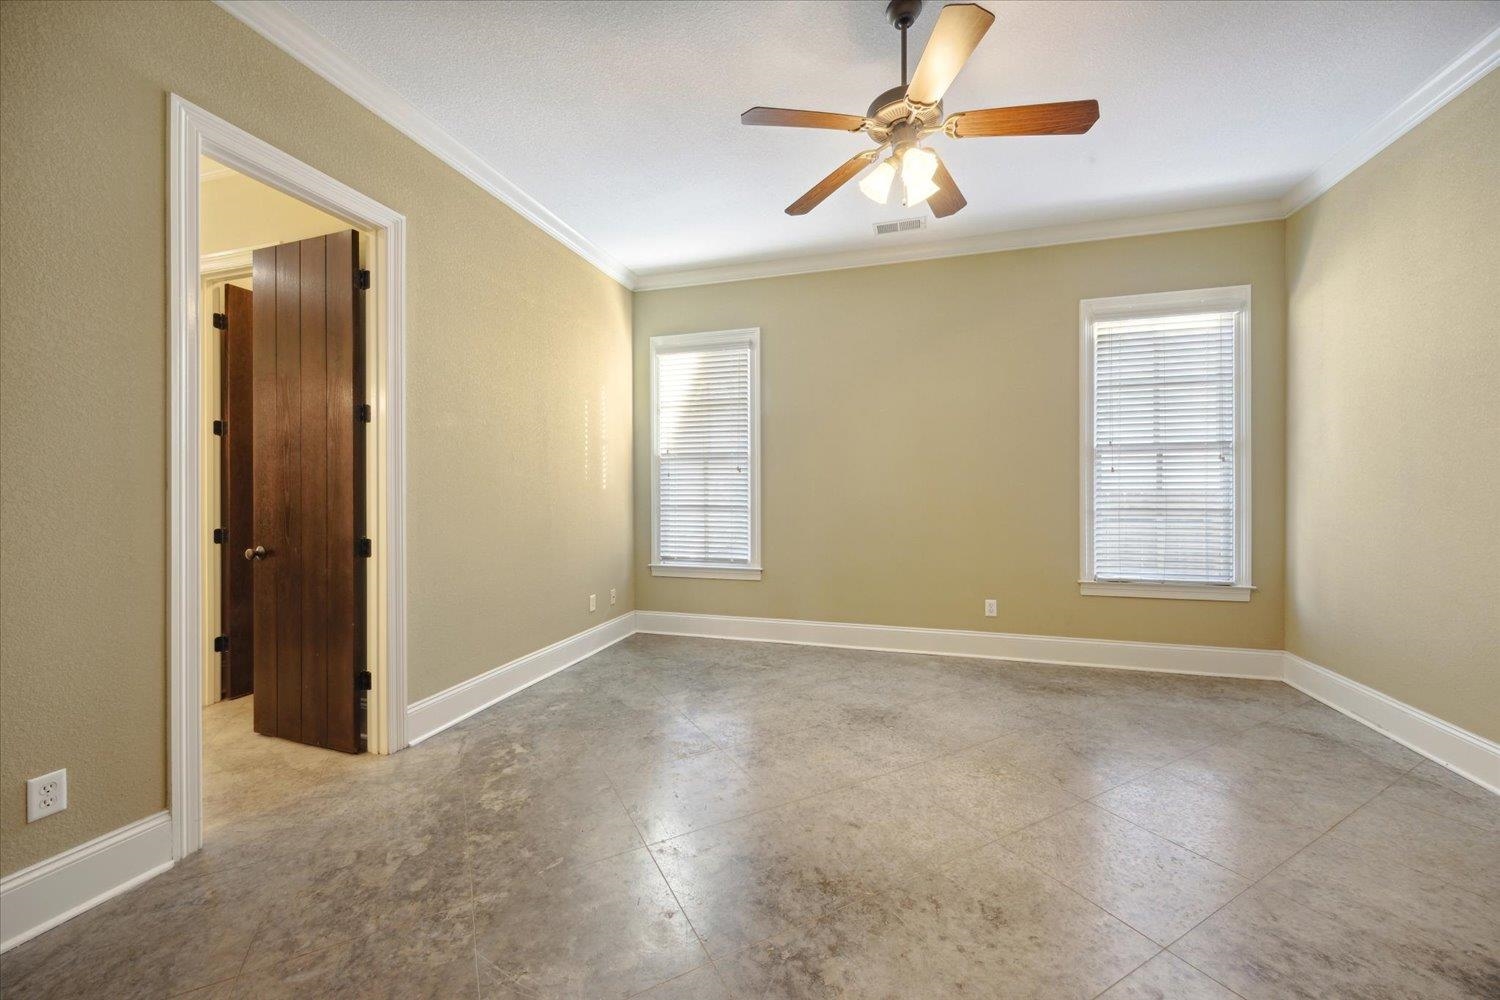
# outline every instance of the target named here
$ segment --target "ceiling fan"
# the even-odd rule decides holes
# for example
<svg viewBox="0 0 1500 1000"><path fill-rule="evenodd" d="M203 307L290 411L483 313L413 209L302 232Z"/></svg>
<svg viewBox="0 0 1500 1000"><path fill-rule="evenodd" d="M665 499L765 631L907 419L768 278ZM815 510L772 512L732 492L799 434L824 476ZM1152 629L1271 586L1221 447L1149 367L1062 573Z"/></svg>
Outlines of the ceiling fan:
<svg viewBox="0 0 1500 1000"><path fill-rule="evenodd" d="M943 118L943 96L995 19L993 13L972 2L944 6L914 73L907 82L907 32L922 10L922 0L890 0L886 8L887 20L901 32L901 84L876 96L865 116L758 106L741 114L742 124L828 129L867 133L878 145L849 159L785 209L788 215L803 216L872 163L879 163L858 185L863 193L878 203L887 204L895 181L900 177L903 206L927 202L937 218L949 217L968 204L936 152L920 144L923 138L941 132L952 138L1072 134L1086 133L1099 118L1098 101L1085 100L984 109L956 113Z"/></svg>

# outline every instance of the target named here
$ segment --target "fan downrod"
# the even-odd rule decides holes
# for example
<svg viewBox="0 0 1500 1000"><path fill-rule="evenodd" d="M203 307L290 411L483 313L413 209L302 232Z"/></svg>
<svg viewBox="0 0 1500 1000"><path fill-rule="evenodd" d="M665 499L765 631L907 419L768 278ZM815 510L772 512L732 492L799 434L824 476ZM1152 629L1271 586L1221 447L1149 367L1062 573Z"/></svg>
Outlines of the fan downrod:
<svg viewBox="0 0 1500 1000"><path fill-rule="evenodd" d="M871 121L867 131L877 143L884 143L890 139L897 126L909 121L920 134L937 129L942 120L941 102L929 107L918 108L908 104L906 99L907 79L907 33L919 16L923 5L922 0L889 0L886 7L887 20L901 32L901 83L883 92L871 102L866 117Z"/></svg>
<svg viewBox="0 0 1500 1000"><path fill-rule="evenodd" d="M886 16L891 25L899 30L904 30L912 26L920 14L923 5L921 0L889 0L886 9Z"/></svg>

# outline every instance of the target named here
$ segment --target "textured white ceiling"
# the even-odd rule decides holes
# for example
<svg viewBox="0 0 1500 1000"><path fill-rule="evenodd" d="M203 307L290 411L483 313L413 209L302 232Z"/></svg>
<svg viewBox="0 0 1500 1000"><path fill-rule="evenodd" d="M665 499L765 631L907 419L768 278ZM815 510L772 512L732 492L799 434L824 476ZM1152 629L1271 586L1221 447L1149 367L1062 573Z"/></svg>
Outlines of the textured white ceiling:
<svg viewBox="0 0 1500 1000"><path fill-rule="evenodd" d="M862 113L876 93L899 83L898 34L884 21L883 0L628 2L326 2L283 0L285 6L590 241L639 274L876 246L871 223L916 213L872 204L851 183L806 217L788 218L781 209L835 166L870 142L861 134L740 126L739 113L757 104ZM970 204L962 213L900 238L914 245L1037 227L1242 204L1278 198L1500 23L1500 2L988 2L998 19L944 102L952 110L1093 97L1101 103L1101 121L1085 136L935 141ZM929 1L911 37L913 65L942 4Z"/></svg>

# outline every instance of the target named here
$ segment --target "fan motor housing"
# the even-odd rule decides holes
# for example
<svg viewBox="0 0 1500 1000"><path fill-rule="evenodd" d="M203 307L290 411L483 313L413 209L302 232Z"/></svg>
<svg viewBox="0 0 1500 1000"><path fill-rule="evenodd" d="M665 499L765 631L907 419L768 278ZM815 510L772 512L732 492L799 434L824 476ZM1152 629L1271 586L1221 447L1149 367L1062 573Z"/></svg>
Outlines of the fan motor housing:
<svg viewBox="0 0 1500 1000"><path fill-rule="evenodd" d="M926 106L909 104L905 98L906 86L896 86L877 96L870 106L866 116L870 123L867 127L869 134L878 141L885 142L896 125L909 120L921 134L940 130L943 122L942 102Z"/></svg>

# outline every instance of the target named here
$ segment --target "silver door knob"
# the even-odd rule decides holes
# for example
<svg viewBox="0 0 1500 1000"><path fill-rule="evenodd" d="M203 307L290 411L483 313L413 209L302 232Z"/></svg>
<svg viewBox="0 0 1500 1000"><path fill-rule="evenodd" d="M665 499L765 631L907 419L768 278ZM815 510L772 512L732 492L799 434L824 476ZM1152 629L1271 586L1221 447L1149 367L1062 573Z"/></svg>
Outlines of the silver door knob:
<svg viewBox="0 0 1500 1000"><path fill-rule="evenodd" d="M264 546L258 546L251 548L247 548L244 553L245 559L254 561L265 559L267 552Z"/></svg>

